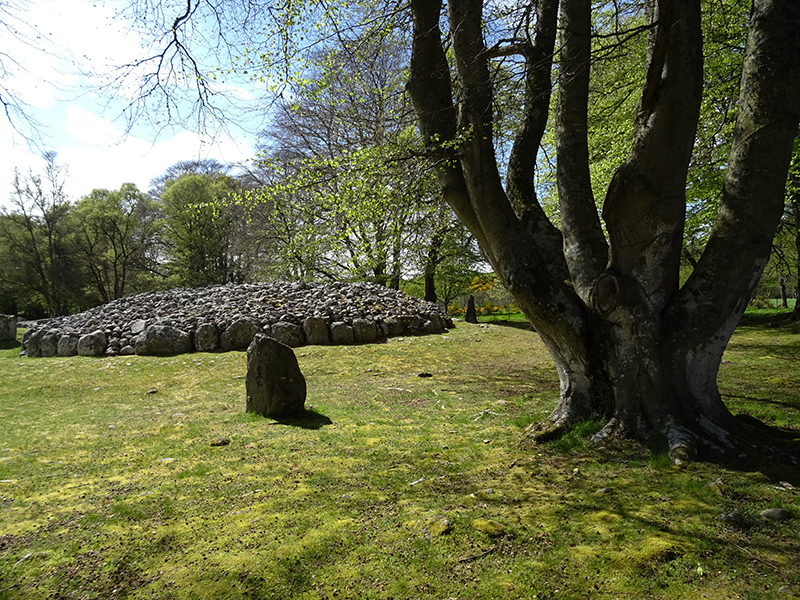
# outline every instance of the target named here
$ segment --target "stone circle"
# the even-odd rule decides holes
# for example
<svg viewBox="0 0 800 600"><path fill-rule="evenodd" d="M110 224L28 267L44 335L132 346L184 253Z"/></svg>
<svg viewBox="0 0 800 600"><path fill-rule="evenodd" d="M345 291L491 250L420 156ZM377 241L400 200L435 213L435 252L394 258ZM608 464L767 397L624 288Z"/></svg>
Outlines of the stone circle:
<svg viewBox="0 0 800 600"><path fill-rule="evenodd" d="M92 349L92 355L177 354L194 351L215 351L246 348L256 333L264 333L292 347L307 345L368 343L391 337L442 333L454 325L447 314L437 305L373 283L302 283L270 282L266 283L220 285L203 288L181 288L159 292L149 292L122 298L78 314L37 321L19 322L28 329L23 336L22 353L31 356L69 356L78 354L78 340L90 334L94 343L101 339L100 332L107 339L103 350Z"/></svg>

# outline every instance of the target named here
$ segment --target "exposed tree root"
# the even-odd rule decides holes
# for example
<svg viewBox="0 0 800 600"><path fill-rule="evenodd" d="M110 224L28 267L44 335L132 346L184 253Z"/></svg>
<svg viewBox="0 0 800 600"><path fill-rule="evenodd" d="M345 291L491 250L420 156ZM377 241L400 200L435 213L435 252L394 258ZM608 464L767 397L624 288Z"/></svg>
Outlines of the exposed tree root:
<svg viewBox="0 0 800 600"><path fill-rule="evenodd" d="M575 423L565 420L561 420L557 422L547 419L542 421L532 423L523 430L520 439L520 445L524 447L529 447L540 443L544 443L562 437Z"/></svg>

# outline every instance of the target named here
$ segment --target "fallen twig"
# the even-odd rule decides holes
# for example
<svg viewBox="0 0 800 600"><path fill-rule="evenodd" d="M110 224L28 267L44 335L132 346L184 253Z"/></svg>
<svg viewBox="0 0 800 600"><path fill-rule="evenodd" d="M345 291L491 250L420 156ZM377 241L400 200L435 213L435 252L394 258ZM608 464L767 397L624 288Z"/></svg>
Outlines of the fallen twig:
<svg viewBox="0 0 800 600"><path fill-rule="evenodd" d="M480 419L485 415L500 416L503 414L499 413L493 412L487 409L486 409L482 411L471 416L476 417L474 420L476 421Z"/></svg>
<svg viewBox="0 0 800 600"><path fill-rule="evenodd" d="M747 549L738 545L734 544L736 548L742 551L748 555L753 559L768 566L774 570L778 574L785 577L785 575L779 567L767 560L761 558L757 556Z"/></svg>
<svg viewBox="0 0 800 600"><path fill-rule="evenodd" d="M498 548L498 546L494 546L481 553L467 557L463 557L458 559L460 563L472 561L487 555L492 552Z"/></svg>

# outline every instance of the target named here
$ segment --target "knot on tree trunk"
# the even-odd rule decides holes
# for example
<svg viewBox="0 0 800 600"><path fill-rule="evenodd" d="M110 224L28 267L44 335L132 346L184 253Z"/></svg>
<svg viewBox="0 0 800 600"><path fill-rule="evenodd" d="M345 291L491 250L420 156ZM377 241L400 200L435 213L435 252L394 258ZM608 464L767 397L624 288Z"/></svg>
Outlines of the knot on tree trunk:
<svg viewBox="0 0 800 600"><path fill-rule="evenodd" d="M620 288L618 280L615 276L603 272L597 279L592 287L589 298L589 303L590 307L600 313L603 317L607 317L614 309L617 306L620 294Z"/></svg>

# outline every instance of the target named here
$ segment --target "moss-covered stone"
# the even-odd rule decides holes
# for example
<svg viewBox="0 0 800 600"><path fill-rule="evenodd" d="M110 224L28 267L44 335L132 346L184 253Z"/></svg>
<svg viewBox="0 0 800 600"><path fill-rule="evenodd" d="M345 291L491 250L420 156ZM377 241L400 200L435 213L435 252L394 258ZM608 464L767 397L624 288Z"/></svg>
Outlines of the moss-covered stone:
<svg viewBox="0 0 800 600"><path fill-rule="evenodd" d="M451 532L453 528L452 522L446 516L435 516L437 517L432 517L426 520L423 530L425 534L430 540L447 534Z"/></svg>
<svg viewBox="0 0 800 600"><path fill-rule="evenodd" d="M479 518L472 521L472 527L477 530L487 534L491 537L500 537L506 533L505 527L497 521L487 519Z"/></svg>

